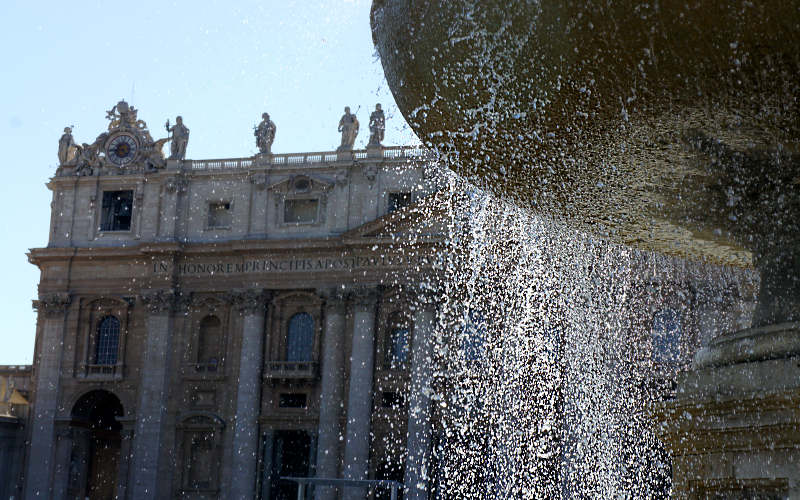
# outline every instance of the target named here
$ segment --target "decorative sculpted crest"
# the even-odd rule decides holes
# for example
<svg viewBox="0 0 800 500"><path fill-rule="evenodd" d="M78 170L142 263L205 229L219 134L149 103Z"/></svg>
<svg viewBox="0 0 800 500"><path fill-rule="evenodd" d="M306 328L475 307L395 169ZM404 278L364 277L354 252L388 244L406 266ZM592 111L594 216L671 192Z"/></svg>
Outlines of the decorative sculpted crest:
<svg viewBox="0 0 800 500"><path fill-rule="evenodd" d="M91 144L85 143L78 145L73 140L69 127L59 141L59 160L60 164L59 175L99 175L103 173L119 173L138 172L163 168L166 164L162 149L165 143L173 139L172 136L154 141L144 121L138 118L138 110L122 99L105 113L109 123L107 131L100 134ZM185 144L188 140L188 129L186 129L186 140L179 145L185 153Z"/></svg>

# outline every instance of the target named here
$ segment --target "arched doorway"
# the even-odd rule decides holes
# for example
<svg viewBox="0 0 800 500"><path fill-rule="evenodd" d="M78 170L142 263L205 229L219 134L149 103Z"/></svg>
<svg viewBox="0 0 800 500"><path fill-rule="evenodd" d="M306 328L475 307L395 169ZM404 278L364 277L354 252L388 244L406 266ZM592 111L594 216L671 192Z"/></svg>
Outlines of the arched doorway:
<svg viewBox="0 0 800 500"><path fill-rule="evenodd" d="M82 430L73 445L70 479L70 493L80 498L87 498L93 500L110 500L116 498L117 480L117 472L119 467L122 427L116 417L123 417L123 407L116 395L104 390L95 390L82 395L73 407L71 414L73 426Z"/></svg>

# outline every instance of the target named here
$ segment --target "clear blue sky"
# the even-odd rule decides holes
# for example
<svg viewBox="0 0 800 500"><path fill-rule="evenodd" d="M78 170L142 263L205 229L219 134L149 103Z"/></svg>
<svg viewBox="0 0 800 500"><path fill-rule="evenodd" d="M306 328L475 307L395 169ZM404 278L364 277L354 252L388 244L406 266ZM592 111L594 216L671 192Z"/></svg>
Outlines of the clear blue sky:
<svg viewBox="0 0 800 500"><path fill-rule="evenodd" d="M56 169L57 143L64 126L73 125L76 142L90 142L108 126L104 114L122 97L136 107L155 137L164 137L163 122L180 114L191 131L187 158L216 158L250 156L256 152L252 129L266 110L278 127L273 153L334 150L341 140L336 128L345 104L357 112L363 127L355 145L362 148L368 140L367 119L376 102L382 103L388 119L385 145L417 142L394 105L371 40L369 24L369 0L304 1L246 0L173 2L43 1L0 0L0 150L3 160L1 210L3 282L0 288L3 324L0 328L0 364L31 363L36 322L30 303L37 295L38 269L26 261L27 248L47 246L51 194L45 185Z"/></svg>

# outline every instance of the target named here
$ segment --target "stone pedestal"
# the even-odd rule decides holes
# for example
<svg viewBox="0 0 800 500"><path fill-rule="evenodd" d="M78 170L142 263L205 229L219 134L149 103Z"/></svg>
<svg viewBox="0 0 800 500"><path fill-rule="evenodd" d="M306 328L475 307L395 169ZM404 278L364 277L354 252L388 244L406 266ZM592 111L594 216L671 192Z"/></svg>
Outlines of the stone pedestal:
<svg viewBox="0 0 800 500"><path fill-rule="evenodd" d="M377 290L366 288L357 291L353 296L353 318L354 322L350 363L350 381L347 408L347 422L345 454L343 475L345 479L362 480L367 479L369 456L373 382L375 314ZM366 492L363 488L346 488L342 497L347 500L364 499Z"/></svg>
<svg viewBox="0 0 800 500"><path fill-rule="evenodd" d="M678 498L800 498L800 323L789 323L753 328L720 336L697 354L693 368L679 377L676 398L660 408L662 422L661 437L671 452L673 463L673 494Z"/></svg>
<svg viewBox="0 0 800 500"><path fill-rule="evenodd" d="M235 306L243 316L242 336L236 416L233 441L232 474L229 499L249 499L254 497L256 482L258 439L258 417L260 408L261 372L263 361L264 320L266 295L260 290L246 290L233 293Z"/></svg>
<svg viewBox="0 0 800 500"><path fill-rule="evenodd" d="M321 373L322 373L319 418L317 458L317 478L338 478L339 474L342 408L344 368L343 359L345 319L345 303L343 295L336 289L322 291L325 298L325 316ZM337 497L335 488L327 486L318 486L315 490L315 498L319 500L333 500Z"/></svg>

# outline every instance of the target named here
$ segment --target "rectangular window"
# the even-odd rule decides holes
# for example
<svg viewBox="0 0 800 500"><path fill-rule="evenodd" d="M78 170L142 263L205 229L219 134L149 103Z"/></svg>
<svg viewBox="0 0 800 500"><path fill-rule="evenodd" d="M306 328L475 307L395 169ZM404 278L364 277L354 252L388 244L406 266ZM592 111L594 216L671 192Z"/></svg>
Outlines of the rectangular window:
<svg viewBox="0 0 800 500"><path fill-rule="evenodd" d="M230 202L219 202L217 203L209 203L208 216L208 228L230 228L232 224L232 219L231 206Z"/></svg>
<svg viewBox="0 0 800 500"><path fill-rule="evenodd" d="M284 201L284 223L312 223L316 222L318 213L318 199L293 199Z"/></svg>
<svg viewBox="0 0 800 500"><path fill-rule="evenodd" d="M306 394L302 393L281 393L279 396L279 408L305 408L307 403L307 398Z"/></svg>
<svg viewBox="0 0 800 500"><path fill-rule="evenodd" d="M122 191L109 191L103 192L101 226L101 231L129 231L131 228L133 196L133 190L124 190Z"/></svg>
<svg viewBox="0 0 800 500"><path fill-rule="evenodd" d="M398 210L410 205L412 200L411 193L407 192L397 192L393 193L388 193L388 206L387 213L391 213Z"/></svg>

